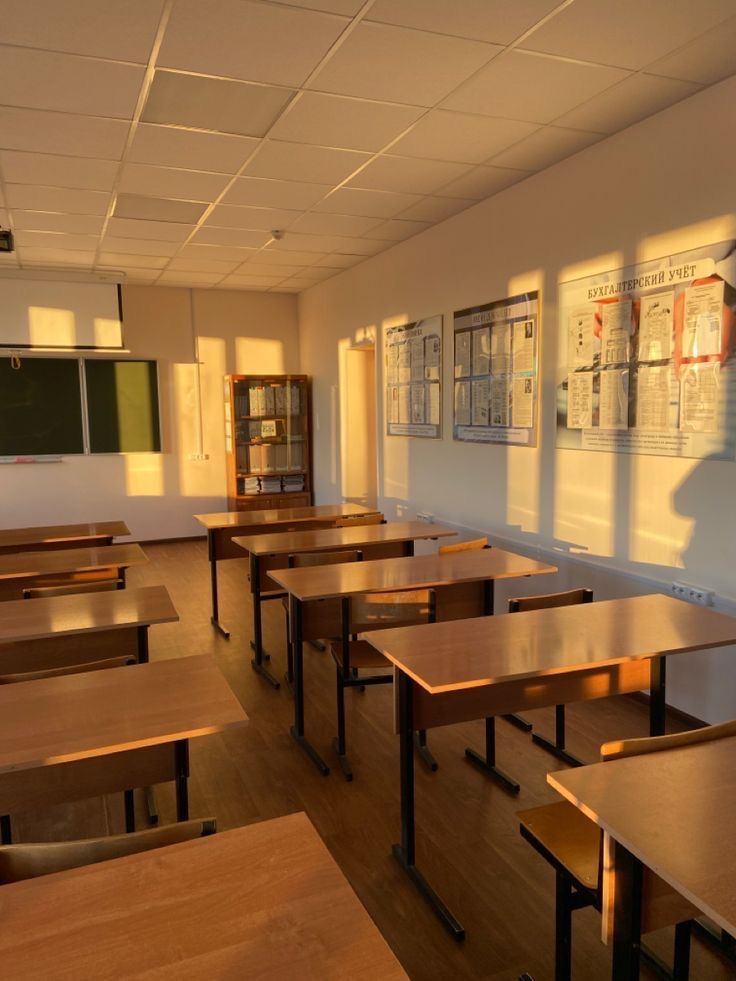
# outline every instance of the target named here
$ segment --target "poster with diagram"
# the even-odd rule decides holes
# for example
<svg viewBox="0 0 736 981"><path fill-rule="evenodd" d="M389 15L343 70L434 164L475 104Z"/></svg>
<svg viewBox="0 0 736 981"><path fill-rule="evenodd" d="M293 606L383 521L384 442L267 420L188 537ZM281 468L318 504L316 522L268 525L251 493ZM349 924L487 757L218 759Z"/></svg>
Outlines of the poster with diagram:
<svg viewBox="0 0 736 981"><path fill-rule="evenodd" d="M386 407L386 434L392 435L441 438L442 317L439 315L424 320L384 329L384 340Z"/></svg>
<svg viewBox="0 0 736 981"><path fill-rule="evenodd" d="M539 295L536 291L454 312L454 353L453 438L462 441L536 446L537 436Z"/></svg>
<svg viewBox="0 0 736 981"><path fill-rule="evenodd" d="M556 382L557 447L692 458L735 459L736 451L736 242L725 242L563 283L559 287L559 337Z"/></svg>

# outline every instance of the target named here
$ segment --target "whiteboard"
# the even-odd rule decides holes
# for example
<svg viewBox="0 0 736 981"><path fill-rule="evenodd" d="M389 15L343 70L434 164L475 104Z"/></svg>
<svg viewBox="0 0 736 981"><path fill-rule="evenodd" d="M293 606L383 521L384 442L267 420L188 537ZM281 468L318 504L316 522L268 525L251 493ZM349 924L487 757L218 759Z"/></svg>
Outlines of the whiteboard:
<svg viewBox="0 0 736 981"><path fill-rule="evenodd" d="M30 279L0 278L0 347L24 349L30 348L77 349L119 349L123 348L122 327L122 312L119 289L116 284L98 283L75 283Z"/></svg>

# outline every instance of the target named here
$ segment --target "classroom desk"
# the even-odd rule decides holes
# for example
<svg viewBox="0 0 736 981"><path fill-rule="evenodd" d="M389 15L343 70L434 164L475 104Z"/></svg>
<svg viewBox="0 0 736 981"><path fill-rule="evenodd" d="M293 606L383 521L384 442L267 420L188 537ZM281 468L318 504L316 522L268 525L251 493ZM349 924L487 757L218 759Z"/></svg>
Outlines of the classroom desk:
<svg viewBox="0 0 736 981"><path fill-rule="evenodd" d="M0 814L4 814L175 780L178 821L188 818L188 740L246 724L247 716L211 656L192 656L0 686Z"/></svg>
<svg viewBox="0 0 736 981"><path fill-rule="evenodd" d="M305 978L397 981L408 978L305 814L297 813L202 838L80 868L3 886L0 892L0 961L6 978L83 979L156 977L182 981L234 978Z"/></svg>
<svg viewBox="0 0 736 981"><path fill-rule="evenodd" d="M117 569L120 578L124 580L125 569L133 565L142 564L149 561L138 543L100 547L80 547L60 550L20 552L0 556L0 600L21 599L23 588L38 585L53 585L64 581L65 576L108 569Z"/></svg>
<svg viewBox="0 0 736 981"><path fill-rule="evenodd" d="M502 615L494 618L447 622L373 632L365 636L396 667L400 745L401 795L401 843L393 846L395 856L455 938L464 938L463 928L420 873L415 864L415 841L413 731L502 715L540 707L650 689L650 735L663 734L665 726L665 659L668 654L727 646L736 642L736 619L660 594L655 594L560 608Z"/></svg>
<svg viewBox="0 0 736 981"><path fill-rule="evenodd" d="M114 537L125 537L130 535L130 531L123 521L98 522L52 526L43 526L23 528L0 529L0 554L21 551L49 550L112 544Z"/></svg>
<svg viewBox="0 0 736 981"><path fill-rule="evenodd" d="M148 661L148 629L150 625L178 621L179 616L164 585L96 593L82 593L57 597L0 602L0 674L44 670L58 666L59 660L74 655L74 664L137 651L137 660L142 663Z"/></svg>
<svg viewBox="0 0 736 981"><path fill-rule="evenodd" d="M604 884L603 924L605 941L613 943L613 979L638 979L642 865L648 867L731 936L736 935L736 853L733 831L736 820L736 785L733 778L736 737L548 774L548 782L603 829L613 842L613 869L603 871L615 879L615 899Z"/></svg>
<svg viewBox="0 0 736 981"><path fill-rule="evenodd" d="M335 598L346 600L351 596L367 593L430 589L462 583L484 582L486 615L493 613L495 579L515 578L557 572L556 567L493 547L447 554L433 554L309 568L275 570L270 577L289 593L289 609L294 661L294 723L290 733L324 775L329 774L329 768L305 737L304 714L302 628L302 603ZM396 634L396 630L382 630L377 632ZM456 622L452 621L446 625L452 629ZM406 627L400 630L417 629Z"/></svg>
<svg viewBox="0 0 736 981"><path fill-rule="evenodd" d="M420 521L409 521L298 531L288 531L272 534L239 536L232 539L236 546L247 551L250 557L250 586L253 604L254 646L255 656L251 663L253 668L275 688L279 688L279 683L263 665L261 604L265 585L268 590L270 575L266 575L266 565L270 568L287 567L289 555L325 551L362 551L366 559L391 557L392 552L397 556L413 555L415 542L419 540L433 540L457 535L457 531Z"/></svg>
<svg viewBox="0 0 736 981"><path fill-rule="evenodd" d="M233 545L232 539L237 535L242 535L294 530L298 527L302 528L331 526L337 520L344 517L357 517L379 513L376 509L351 503L320 505L306 507L255 511L241 511L193 515L195 519L206 528L211 577L212 624L228 640L230 633L219 620L219 611L217 573L217 562L228 559L243 559L242 549Z"/></svg>

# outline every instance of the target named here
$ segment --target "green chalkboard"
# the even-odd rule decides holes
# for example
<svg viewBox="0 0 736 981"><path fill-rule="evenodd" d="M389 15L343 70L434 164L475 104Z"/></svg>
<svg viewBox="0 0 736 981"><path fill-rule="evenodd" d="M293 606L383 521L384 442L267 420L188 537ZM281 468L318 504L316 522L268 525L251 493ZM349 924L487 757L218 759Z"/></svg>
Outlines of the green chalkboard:
<svg viewBox="0 0 736 981"><path fill-rule="evenodd" d="M84 364L87 395L90 453L103 453L161 451L160 436L156 361L118 361L85 359Z"/></svg>
<svg viewBox="0 0 736 981"><path fill-rule="evenodd" d="M22 357L19 369L14 369L9 358L0 358L0 456L21 456L82 454L84 450L79 364L79 360Z"/></svg>

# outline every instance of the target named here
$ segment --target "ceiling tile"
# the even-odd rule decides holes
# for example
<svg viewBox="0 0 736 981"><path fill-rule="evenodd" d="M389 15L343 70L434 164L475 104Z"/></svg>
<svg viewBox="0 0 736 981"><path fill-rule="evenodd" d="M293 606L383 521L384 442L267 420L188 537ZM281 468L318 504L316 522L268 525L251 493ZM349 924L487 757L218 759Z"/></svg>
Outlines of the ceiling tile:
<svg viewBox="0 0 736 981"><path fill-rule="evenodd" d="M208 206L203 202L159 198L123 193L117 195L114 213L117 218L128 218L145 219L153 221L162 221L179 222L187 224L196 224Z"/></svg>
<svg viewBox="0 0 736 981"><path fill-rule="evenodd" d="M235 271L235 275L251 276L272 277L283 279L284 277L294 275L305 272L307 267L300 265L275 264L261 263L256 264L251 260L239 265Z"/></svg>
<svg viewBox="0 0 736 981"><path fill-rule="evenodd" d="M140 269L123 269L122 271L124 276L123 283L134 285L149 285L154 284L159 275L158 269L153 271ZM117 268L104 266L98 263L95 268L104 272L110 272L119 271Z"/></svg>
<svg viewBox="0 0 736 981"><path fill-rule="evenodd" d="M371 217L354 216L311 212L304 215L295 222L292 227L293 231L303 233L311 233L321 235L336 235L359 236L376 225L379 219Z"/></svg>
<svg viewBox="0 0 736 981"><path fill-rule="evenodd" d="M258 143L256 138L182 129L146 123L140 123L136 130L127 159L134 162L233 174L237 172Z"/></svg>
<svg viewBox="0 0 736 981"><path fill-rule="evenodd" d="M230 273L241 265L235 260L226 261L220 260L210 260L187 257L176 257L171 259L166 270L172 270L211 273L219 272L222 276Z"/></svg>
<svg viewBox="0 0 736 981"><path fill-rule="evenodd" d="M5 180L10 182L96 190L112 190L119 164L113 161L12 151L0 151L0 166Z"/></svg>
<svg viewBox="0 0 736 981"><path fill-rule="evenodd" d="M370 158L370 154L348 150L327 148L299 143L281 142L265 140L243 173L248 176L321 183L340 183Z"/></svg>
<svg viewBox="0 0 736 981"><path fill-rule="evenodd" d="M339 214L370 216L388 218L393 217L401 211L420 200L420 196L415 194L405 194L344 187L336 190L315 207L315 211Z"/></svg>
<svg viewBox="0 0 736 981"><path fill-rule="evenodd" d="M114 3L102 3L98 0L64 0L63 5L56 0L2 0L2 35L4 43L131 62L146 63L150 54L164 0L118 0Z"/></svg>
<svg viewBox="0 0 736 981"><path fill-rule="evenodd" d="M468 199L437 197L428 196L402 211L399 216L402 220L407 219L435 222L441 221L478 203L475 199Z"/></svg>
<svg viewBox="0 0 736 981"><path fill-rule="evenodd" d="M72 266L76 268L90 268L94 261L94 252L66 249L58 249L26 247L21 249L19 257L22 265L28 267Z"/></svg>
<svg viewBox="0 0 736 981"><path fill-rule="evenodd" d="M333 276L338 274L338 270L333 268L312 266L304 270L301 274L291 276L287 283L297 279L314 283L323 281Z"/></svg>
<svg viewBox="0 0 736 981"><path fill-rule="evenodd" d="M364 237L371 239L377 239L387 241L402 241L432 226L427 222L423 222L399 219L394 219L382 223L365 233Z"/></svg>
<svg viewBox="0 0 736 981"><path fill-rule="evenodd" d="M481 200L527 177L528 173L524 171L498 167L489 167L481 166L475 168L467 174L442 189L442 195L451 197L470 198Z"/></svg>
<svg viewBox="0 0 736 981"><path fill-rule="evenodd" d="M141 220L117 217L112 217L108 224L107 235L129 238L136 238L172 242L183 242L191 233L196 226L171 222Z"/></svg>
<svg viewBox="0 0 736 981"><path fill-rule="evenodd" d="M55 231L70 234L83 234L98 235L102 230L104 220L103 216L61 214L38 211L13 210L13 222L16 230L25 229L43 231ZM0 214L0 225L4 224L1 212Z"/></svg>
<svg viewBox="0 0 736 981"><path fill-rule="evenodd" d="M249 261L249 265L277 265L289 266L300 265L305 266L310 265L318 261L323 256L318 253L310 252L297 252L293 251L285 252L281 252L273 250L265 250L255 253Z"/></svg>
<svg viewBox="0 0 736 981"><path fill-rule="evenodd" d="M297 294L303 291L301 287L288 287L281 285L270 288L268 292L274 293L293 294Z"/></svg>
<svg viewBox="0 0 736 981"><path fill-rule="evenodd" d="M50 211L74 214L105 215L110 198L110 193L101 192L32 186L17 184L7 184L6 189L7 204L11 208L17 208L26 210Z"/></svg>
<svg viewBox="0 0 736 981"><path fill-rule="evenodd" d="M360 23L310 83L309 88L335 93L431 107L502 49L497 46L435 34L379 24Z"/></svg>
<svg viewBox="0 0 736 981"><path fill-rule="evenodd" d="M207 261L214 260L243 262L251 256L255 255L256 250L252 249L227 246L186 243L176 257L194 258Z"/></svg>
<svg viewBox="0 0 736 981"><path fill-rule="evenodd" d="M345 19L316 12L237 0L209 0L205 5L199 0L177 0L165 34L158 61L160 66L247 80L297 86L301 84L317 65L349 22Z"/></svg>
<svg viewBox="0 0 736 981"><path fill-rule="evenodd" d="M99 256L99 265L103 265L111 267L140 267L144 269L153 271L162 269L170 261L168 257L150 256L139 256L122 253L102 252Z"/></svg>
<svg viewBox="0 0 736 981"><path fill-rule="evenodd" d="M251 230L213 227L209 226L202 226L195 234L193 242L197 244L220 245L250 248L259 248L267 243L271 237L270 232L261 230Z"/></svg>
<svg viewBox="0 0 736 981"><path fill-rule="evenodd" d="M25 48L0 46L0 87L3 105L45 110L63 111L124 119L132 117L144 75L142 67Z"/></svg>
<svg viewBox="0 0 736 981"><path fill-rule="evenodd" d="M627 76L627 72L620 69L572 62L514 50L495 60L443 102L445 108L542 123L546 123Z"/></svg>
<svg viewBox="0 0 736 981"><path fill-rule="evenodd" d="M149 255L170 257L177 253L180 243L154 240L136 239L124 237L106 236L102 241L100 248L102 252L126 254L145 256Z"/></svg>
<svg viewBox="0 0 736 981"><path fill-rule="evenodd" d="M223 203L231 205L245 205L276 208L289 210L310 208L332 189L332 185L286 181L269 180L257 178L243 177L236 180L223 199Z"/></svg>
<svg viewBox="0 0 736 981"><path fill-rule="evenodd" d="M120 120L94 118L77 115L0 107L0 144L3 148L62 154L112 160L121 160L130 124Z"/></svg>
<svg viewBox="0 0 736 981"><path fill-rule="evenodd" d="M564 126L606 133L614 133L694 93L701 87L694 83L643 74L637 74L625 79L620 83L558 118L555 122Z"/></svg>
<svg viewBox="0 0 736 981"><path fill-rule="evenodd" d="M273 138L311 144L376 152L397 136L421 115L421 108L366 101L319 93L304 92L299 95L275 124L271 134Z"/></svg>
<svg viewBox="0 0 736 981"><path fill-rule="evenodd" d="M271 241L264 251L263 255L269 255L273 253L294 254L307 254L313 252L321 254L337 251L345 254L372 255L393 243L382 242L356 237L303 235L289 234L282 241Z"/></svg>
<svg viewBox="0 0 736 981"><path fill-rule="evenodd" d="M537 130L535 133L494 157L490 162L495 166L516 168L529 171L536 171L551 165L600 140L599 134L553 126L547 126Z"/></svg>
<svg viewBox="0 0 736 981"><path fill-rule="evenodd" d="M444 0L377 0L370 9L366 19L450 35L487 41L505 45L516 38L559 4L560 0L526 0L522 3L517 0L453 0L452 4Z"/></svg>
<svg viewBox="0 0 736 981"><path fill-rule="evenodd" d="M98 242L98 235L68 234L54 232L23 230L18 230L15 235L16 246L22 249L26 247L56 249L67 248L72 250L89 251L94 252Z"/></svg>
<svg viewBox="0 0 736 981"><path fill-rule="evenodd" d="M314 265L320 267L325 267L335 269L349 268L363 261L365 257L352 254L345 254L333 253L325 257L316 261Z"/></svg>
<svg viewBox="0 0 736 981"><path fill-rule="evenodd" d="M471 163L482 163L492 155L532 133L538 127L533 123L439 110L433 110L421 119L410 131L391 147L391 152L399 155Z"/></svg>
<svg viewBox="0 0 736 981"><path fill-rule="evenodd" d="M343 15L352 17L359 11L364 4L366 0L276 0L274 2L283 3L289 6L304 8Z"/></svg>
<svg viewBox="0 0 736 981"><path fill-rule="evenodd" d="M296 278L284 280L283 286L287 288L293 289L296 291L301 291L315 285L315 281Z"/></svg>
<svg viewBox="0 0 736 981"><path fill-rule="evenodd" d="M291 90L262 85L162 71L156 71L141 118L144 122L175 125L224 133L257 137L264 135L293 94Z"/></svg>
<svg viewBox="0 0 736 981"><path fill-rule="evenodd" d="M277 284L283 281L284 277L262 276L252 276L237 275L230 276L225 280L221 284L223 288L232 287L269 287Z"/></svg>
<svg viewBox="0 0 736 981"><path fill-rule="evenodd" d="M261 208L242 206L216 205L206 220L205 226L214 226L226 228L240 228L269 230L287 228L301 215L303 211L271 208Z"/></svg>
<svg viewBox="0 0 736 981"><path fill-rule="evenodd" d="M435 191L440 187L459 177L470 169L467 164L388 155L380 155L348 182L350 187L387 191L427 194Z"/></svg>
<svg viewBox="0 0 736 981"><path fill-rule="evenodd" d="M586 0L586 3L573 3L562 10L533 33L525 42L525 47L539 51L636 70L661 57L732 15L734 10L732 0L699 0L695 3L684 0L647 0L646 4L638 0Z"/></svg>
<svg viewBox="0 0 736 981"><path fill-rule="evenodd" d="M709 31L671 54L647 66L647 71L662 76L707 84L712 84L736 73L736 17Z"/></svg>
<svg viewBox="0 0 736 981"><path fill-rule="evenodd" d="M121 191L137 194L211 202L220 194L230 179L224 175L160 167L144 164L128 163L123 166L119 186Z"/></svg>
<svg viewBox="0 0 736 981"><path fill-rule="evenodd" d="M214 285L220 281L223 277L222 272L211 273L176 270L172 271L164 270L157 280L157 284L181 285L190 286L203 286Z"/></svg>

